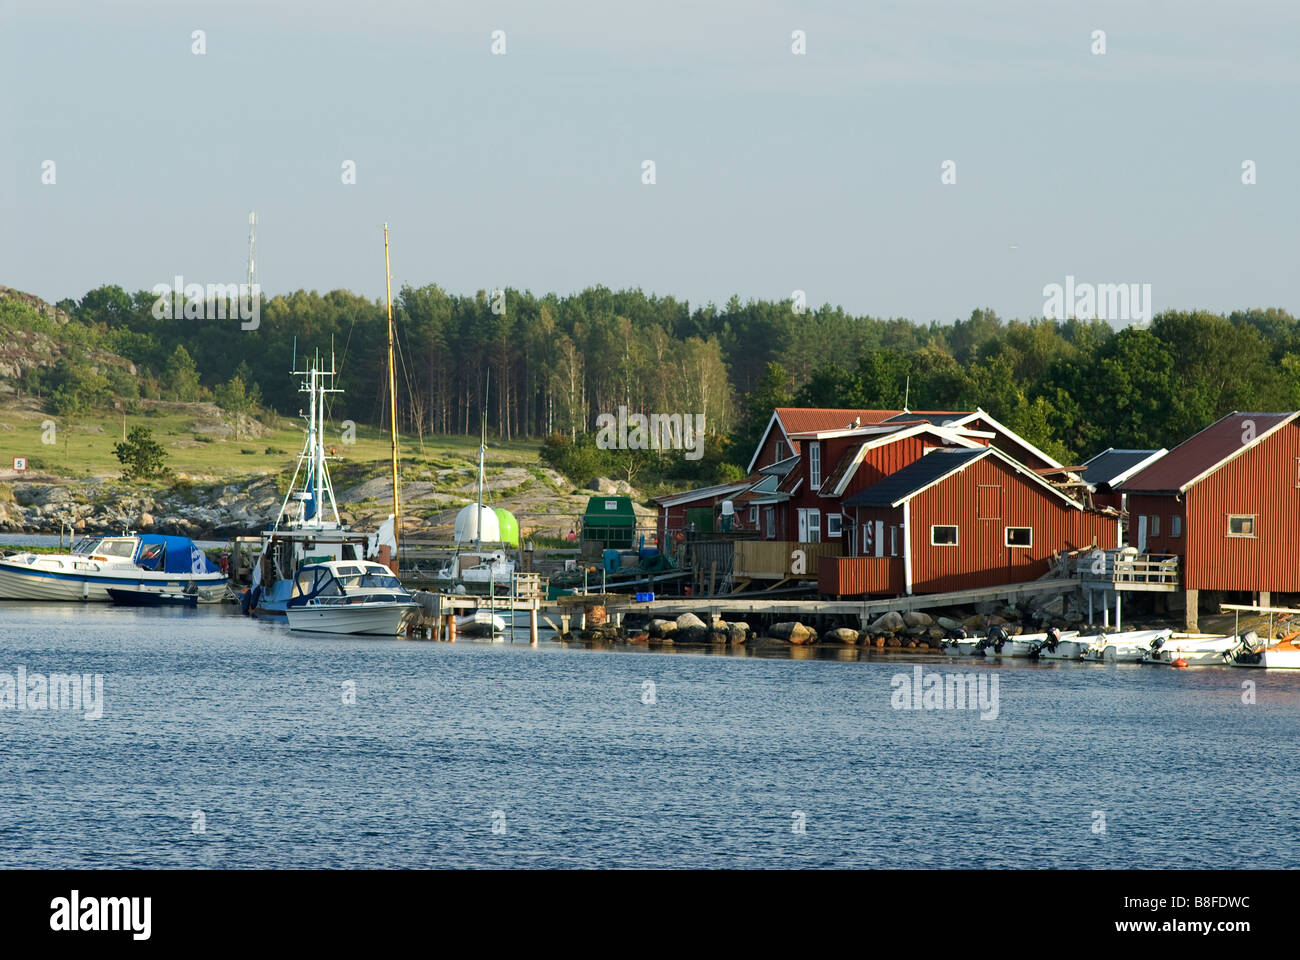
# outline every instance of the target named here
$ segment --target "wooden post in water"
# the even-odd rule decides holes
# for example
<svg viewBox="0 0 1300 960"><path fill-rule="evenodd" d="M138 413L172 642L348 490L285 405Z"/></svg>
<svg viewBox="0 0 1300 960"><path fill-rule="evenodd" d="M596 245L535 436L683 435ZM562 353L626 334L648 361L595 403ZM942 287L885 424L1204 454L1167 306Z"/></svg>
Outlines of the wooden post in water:
<svg viewBox="0 0 1300 960"><path fill-rule="evenodd" d="M717 566L716 560L710 563L709 582L708 596L715 596L715 585Z"/></svg>
<svg viewBox="0 0 1300 960"><path fill-rule="evenodd" d="M529 627L530 645L535 646L539 643L538 617L538 610L535 605L530 607L529 616Z"/></svg>

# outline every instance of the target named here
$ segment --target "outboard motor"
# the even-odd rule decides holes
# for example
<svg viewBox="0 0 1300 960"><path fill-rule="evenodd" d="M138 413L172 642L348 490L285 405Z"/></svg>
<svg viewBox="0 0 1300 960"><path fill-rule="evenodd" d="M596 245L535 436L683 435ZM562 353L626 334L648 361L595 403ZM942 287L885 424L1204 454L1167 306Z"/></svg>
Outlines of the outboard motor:
<svg viewBox="0 0 1300 960"><path fill-rule="evenodd" d="M1004 627L1000 625L994 625L988 629L986 636L978 640L975 646L975 654L983 656L986 649L991 646L999 655L1009 637Z"/></svg>
<svg viewBox="0 0 1300 960"><path fill-rule="evenodd" d="M1062 640L1060 629L1054 626L1048 630L1046 638L1043 642L1043 647L1050 653L1055 653Z"/></svg>
<svg viewBox="0 0 1300 960"><path fill-rule="evenodd" d="M1254 631L1250 631L1241 636L1238 646L1231 652L1232 658L1236 663L1250 665L1259 664L1262 659L1264 645L1259 642L1258 634Z"/></svg>

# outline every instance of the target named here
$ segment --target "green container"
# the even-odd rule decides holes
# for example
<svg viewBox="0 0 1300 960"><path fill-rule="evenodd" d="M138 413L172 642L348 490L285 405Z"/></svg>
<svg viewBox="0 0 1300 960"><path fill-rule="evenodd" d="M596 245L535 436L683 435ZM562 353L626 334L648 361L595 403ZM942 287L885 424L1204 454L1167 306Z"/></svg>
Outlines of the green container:
<svg viewBox="0 0 1300 960"><path fill-rule="evenodd" d="M633 548L636 530L636 519L631 499L625 496L592 496L589 501L583 520L582 538L584 545L597 546L601 549L628 549Z"/></svg>

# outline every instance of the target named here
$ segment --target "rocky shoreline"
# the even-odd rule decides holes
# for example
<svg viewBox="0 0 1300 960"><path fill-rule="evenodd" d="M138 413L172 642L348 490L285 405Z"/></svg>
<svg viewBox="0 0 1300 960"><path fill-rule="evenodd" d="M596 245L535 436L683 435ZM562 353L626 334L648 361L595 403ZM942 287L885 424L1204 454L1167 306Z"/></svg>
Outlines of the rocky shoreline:
<svg viewBox="0 0 1300 960"><path fill-rule="evenodd" d="M845 626L827 626L819 629L799 621L775 621L756 628L746 621L707 620L694 613L685 613L674 619L637 619L620 626L606 619L603 608L588 610L589 627L560 635L559 639L568 642L607 643L615 642L659 646L683 644L726 646L856 646L882 649L938 652L944 650L944 642L963 629L971 634L982 633L991 625L1002 625L1011 636L1053 625L1040 606L1023 611L1008 606L999 613L974 613L962 619L931 615L921 611L887 612L860 630ZM1042 626L1033 626L1036 619Z"/></svg>

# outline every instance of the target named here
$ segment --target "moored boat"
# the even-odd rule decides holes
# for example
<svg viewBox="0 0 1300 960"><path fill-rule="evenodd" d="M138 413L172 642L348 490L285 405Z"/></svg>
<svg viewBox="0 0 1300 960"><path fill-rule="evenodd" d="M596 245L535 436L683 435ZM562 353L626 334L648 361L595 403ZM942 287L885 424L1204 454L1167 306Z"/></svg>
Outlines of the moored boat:
<svg viewBox="0 0 1300 960"><path fill-rule="evenodd" d="M1275 669L1300 669L1300 633L1293 633L1277 640L1262 640L1253 630L1242 636L1222 657L1230 666Z"/></svg>
<svg viewBox="0 0 1300 960"><path fill-rule="evenodd" d="M945 641L944 645L947 652L957 655L1019 657L1025 658L1042 655L1041 651L1054 641L1051 632L1011 635L1002 628L994 626L985 637L961 637ZM1057 642L1077 636L1077 631L1056 632Z"/></svg>
<svg viewBox="0 0 1300 960"><path fill-rule="evenodd" d="M291 630L339 634L396 636L404 633L417 616L420 606L386 566L375 562L331 561L303 566L293 580L293 593L284 610Z"/></svg>
<svg viewBox="0 0 1300 960"><path fill-rule="evenodd" d="M159 591L137 588L108 588L107 592L112 603L117 606L146 607L181 606L192 608L197 606L197 591Z"/></svg>
<svg viewBox="0 0 1300 960"><path fill-rule="evenodd" d="M456 618L458 632L468 636L491 636L505 632L507 628L505 619L499 614L495 614L487 610L477 610L470 614Z"/></svg>
<svg viewBox="0 0 1300 960"><path fill-rule="evenodd" d="M1098 662L1140 662L1144 654L1149 653L1153 641L1171 636L1172 631L1148 630L1122 632L1099 635L1084 652L1083 659Z"/></svg>
<svg viewBox="0 0 1300 960"><path fill-rule="evenodd" d="M217 602L226 595L227 577L188 537L144 534L85 538L67 554L21 553L0 559L0 599L109 602L108 588L136 589L178 593L193 585L200 602Z"/></svg>
<svg viewBox="0 0 1300 960"><path fill-rule="evenodd" d="M1143 654L1141 661L1146 663L1170 665L1180 661L1189 666L1222 666L1225 662L1225 654L1237 644L1237 638L1230 636L1199 634L1183 634L1175 633L1167 637L1159 637L1153 640L1147 652Z"/></svg>

